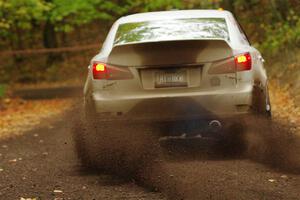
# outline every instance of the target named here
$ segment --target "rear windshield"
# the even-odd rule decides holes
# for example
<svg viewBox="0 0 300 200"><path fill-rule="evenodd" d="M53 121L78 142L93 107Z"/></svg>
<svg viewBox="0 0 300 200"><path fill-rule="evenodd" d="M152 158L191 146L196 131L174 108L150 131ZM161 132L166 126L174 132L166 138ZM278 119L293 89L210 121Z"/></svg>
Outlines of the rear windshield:
<svg viewBox="0 0 300 200"><path fill-rule="evenodd" d="M203 39L224 39L229 41L229 37L228 28L226 22L224 18L191 18L187 19L178 19L154 21L148 21L131 23L127 23L119 25L114 42L115 45L131 43L145 42L164 41L174 40Z"/></svg>

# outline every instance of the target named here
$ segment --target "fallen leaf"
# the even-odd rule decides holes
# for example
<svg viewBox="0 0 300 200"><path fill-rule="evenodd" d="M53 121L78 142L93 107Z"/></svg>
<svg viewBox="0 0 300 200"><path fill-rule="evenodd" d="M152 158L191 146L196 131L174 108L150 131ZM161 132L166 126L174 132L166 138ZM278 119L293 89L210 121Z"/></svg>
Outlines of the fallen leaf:
<svg viewBox="0 0 300 200"><path fill-rule="evenodd" d="M274 179L268 179L268 181L272 183L277 181Z"/></svg>
<svg viewBox="0 0 300 200"><path fill-rule="evenodd" d="M61 190L55 190L52 192L57 193L63 193L63 191Z"/></svg>
<svg viewBox="0 0 300 200"><path fill-rule="evenodd" d="M27 198L21 197L20 200L37 200L37 198Z"/></svg>
<svg viewBox="0 0 300 200"><path fill-rule="evenodd" d="M57 116L69 109L70 109L74 101L70 99L57 99L47 100L29 101L25 101L18 99L10 99L11 102L8 104L4 110L0 110L0 127L4 127L0 129L0 138L5 138L9 137L13 135L18 135L22 134L27 131L31 130L37 125L49 118ZM38 134L34 134L33 137L38 137Z"/></svg>
<svg viewBox="0 0 300 200"><path fill-rule="evenodd" d="M9 98L5 98L4 101L5 104L7 104L11 103L11 99Z"/></svg>
<svg viewBox="0 0 300 200"><path fill-rule="evenodd" d="M11 163L16 163L17 161L17 159L12 159L7 162Z"/></svg>
<svg viewBox="0 0 300 200"><path fill-rule="evenodd" d="M48 126L49 129L53 129L55 127L51 125Z"/></svg>
<svg viewBox="0 0 300 200"><path fill-rule="evenodd" d="M286 179L289 177L286 175L282 175L281 178Z"/></svg>

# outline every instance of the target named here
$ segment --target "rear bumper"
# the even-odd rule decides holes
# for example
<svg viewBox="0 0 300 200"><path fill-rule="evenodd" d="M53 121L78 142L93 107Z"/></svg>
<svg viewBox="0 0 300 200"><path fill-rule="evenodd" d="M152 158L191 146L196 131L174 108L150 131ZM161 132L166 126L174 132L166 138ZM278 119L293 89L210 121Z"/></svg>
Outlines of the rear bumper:
<svg viewBox="0 0 300 200"><path fill-rule="evenodd" d="M184 94L177 94L166 96L143 95L141 96L130 96L119 98L111 98L103 96L99 93L94 93L92 99L94 110L101 120L109 121L114 120L140 120L145 121L149 120L160 121L171 121L197 119L211 119L230 118L239 115L243 115L251 112L252 94L252 86L248 85L241 88L236 88L233 90L213 91Z"/></svg>

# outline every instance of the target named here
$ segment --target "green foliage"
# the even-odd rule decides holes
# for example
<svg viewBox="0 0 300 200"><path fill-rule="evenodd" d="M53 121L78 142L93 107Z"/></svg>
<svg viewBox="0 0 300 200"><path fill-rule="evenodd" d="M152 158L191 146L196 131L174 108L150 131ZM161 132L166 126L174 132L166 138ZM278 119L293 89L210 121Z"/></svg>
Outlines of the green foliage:
<svg viewBox="0 0 300 200"><path fill-rule="evenodd" d="M264 55L271 56L275 56L281 51L287 49L291 49L299 47L300 27L300 5L298 0L223 0L220 5L234 13L245 30L251 41L253 43L261 50Z"/></svg>
<svg viewBox="0 0 300 200"><path fill-rule="evenodd" d="M0 36L10 37L18 29L25 31L31 29L33 25L45 20L45 13L50 10L50 5L40 0L0 0Z"/></svg>
<svg viewBox="0 0 300 200"><path fill-rule="evenodd" d="M5 96L6 86L7 85L1 84L0 85L0 98L4 97Z"/></svg>
<svg viewBox="0 0 300 200"><path fill-rule="evenodd" d="M125 1L125 12L123 13L128 13L147 12L151 11L164 10L179 9L183 7L183 4L181 0L129 0Z"/></svg>
<svg viewBox="0 0 300 200"><path fill-rule="evenodd" d="M114 20L114 15L122 12L122 8L117 4L110 1L102 0L84 0L86 1L78 0L54 0L51 4L51 9L48 14L48 18L51 22L51 23L55 25L55 29L58 31L69 32L73 30L75 26L80 26L80 25L89 23L94 20Z"/></svg>
<svg viewBox="0 0 300 200"><path fill-rule="evenodd" d="M31 29L35 25L41 25L48 20L54 25L57 31L69 32L73 30L75 25L76 26L89 23L94 20L113 20L115 15L119 15L125 12L124 8L120 6L112 1L100 0L55 0L47 2L43 0L0 0L0 36L4 36L4 37L12 35L16 30L21 31L26 31Z"/></svg>
<svg viewBox="0 0 300 200"><path fill-rule="evenodd" d="M150 11L161 10L166 10L177 9L182 8L183 4L182 5L182 1L178 0L145 0L143 1L142 1L144 5L144 9L143 7L142 11L146 11L146 12Z"/></svg>
<svg viewBox="0 0 300 200"><path fill-rule="evenodd" d="M274 24L270 24L266 25L262 24L261 26L265 31L265 36L266 34L265 40L261 43L260 48L264 53L268 55L273 56L279 53L280 51L289 50L292 48L295 48L300 46L300 17L293 12L292 10L288 16L286 21L280 21Z"/></svg>
<svg viewBox="0 0 300 200"><path fill-rule="evenodd" d="M0 50L16 49L49 48L54 48L62 46L79 45L84 43L88 44L102 38L100 37L95 38L95 34L103 34L114 21L121 16L135 13L161 10L184 9L217 9L221 7L234 13L238 20L242 25L250 39L265 55L274 57L284 50L298 48L300 45L300 5L299 0L188 0L73 0L0 0ZM55 56L49 54L41 57L37 56L28 57L18 56L12 56L4 59L0 57L0 81L5 82L17 80L34 81L45 79L56 79L55 74L69 72L69 70L62 69L70 59L70 55L59 55L60 59L58 63L52 62L53 66L49 65L49 60ZM71 63L74 69L82 67L82 63L76 61ZM78 54L78 57L85 59L90 56L84 56ZM46 70L48 76L44 75ZM23 68L18 69L19 65Z"/></svg>

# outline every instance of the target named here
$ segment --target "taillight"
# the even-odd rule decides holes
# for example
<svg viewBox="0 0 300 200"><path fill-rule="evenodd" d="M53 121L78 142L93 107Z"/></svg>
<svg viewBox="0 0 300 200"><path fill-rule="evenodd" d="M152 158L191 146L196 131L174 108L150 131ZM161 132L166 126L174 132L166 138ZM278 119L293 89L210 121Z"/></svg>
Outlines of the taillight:
<svg viewBox="0 0 300 200"><path fill-rule="evenodd" d="M236 69L236 67L234 57L232 57L227 59L219 61L218 61L212 64L208 72L210 74L222 74L231 73L235 73Z"/></svg>
<svg viewBox="0 0 300 200"><path fill-rule="evenodd" d="M121 80L134 78L128 67L119 67L113 66L103 63L96 62L94 63L93 64L93 77L94 79L112 80Z"/></svg>
<svg viewBox="0 0 300 200"><path fill-rule="evenodd" d="M208 72L210 74L219 74L234 73L238 71L242 71L251 70L252 64L251 57L250 53L246 53L244 54L238 55L230 58L219 61L216 62L212 64Z"/></svg>
<svg viewBox="0 0 300 200"><path fill-rule="evenodd" d="M235 58L236 70L238 71L242 71L251 70L252 65L252 61L250 53L246 53L241 55L235 56Z"/></svg>
<svg viewBox="0 0 300 200"><path fill-rule="evenodd" d="M101 63L94 63L93 66L93 75L94 79L106 79L107 77L107 68L105 64Z"/></svg>

